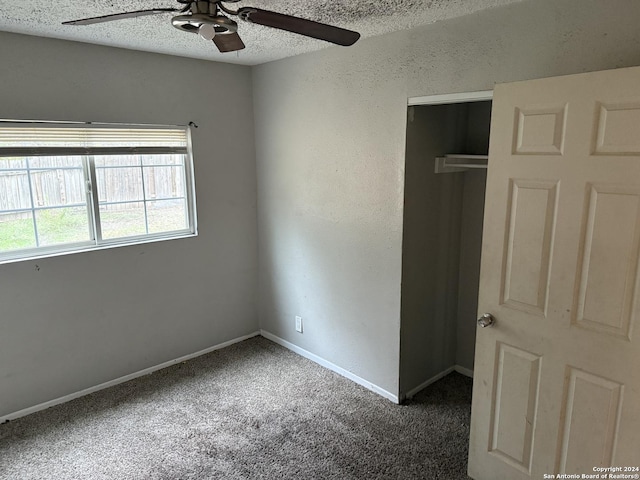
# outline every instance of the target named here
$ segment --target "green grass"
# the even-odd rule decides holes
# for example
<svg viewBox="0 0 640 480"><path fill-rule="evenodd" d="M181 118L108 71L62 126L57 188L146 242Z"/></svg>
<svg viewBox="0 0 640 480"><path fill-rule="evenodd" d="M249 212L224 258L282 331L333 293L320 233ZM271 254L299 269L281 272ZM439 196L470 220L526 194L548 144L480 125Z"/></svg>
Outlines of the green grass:
<svg viewBox="0 0 640 480"><path fill-rule="evenodd" d="M88 220L86 210L78 207L36 211L36 216L40 246L87 241L90 240ZM144 212L140 210L119 210L103 211L101 215L103 232L103 238L110 239L145 234ZM36 247L33 223L31 217L18 219L4 220L0 215L0 252ZM177 230L184 228L184 214L181 207L161 208L150 208L148 212L150 233Z"/></svg>
<svg viewBox="0 0 640 480"><path fill-rule="evenodd" d="M144 210L135 208L137 209L119 210L105 210L100 212L102 229L102 236L106 239L111 239L120 238L137 235L142 235L146 233L144 219Z"/></svg>
<svg viewBox="0 0 640 480"><path fill-rule="evenodd" d="M0 252L25 248L35 247L35 240L33 224L31 217L27 219L20 219L5 221L0 221Z"/></svg>
<svg viewBox="0 0 640 480"><path fill-rule="evenodd" d="M41 246L84 241L89 240L88 220L86 212L83 208L67 208L63 209L41 210L36 212L37 227ZM0 251L5 251L26 248L32 248L36 246L33 222L32 217L0 221Z"/></svg>

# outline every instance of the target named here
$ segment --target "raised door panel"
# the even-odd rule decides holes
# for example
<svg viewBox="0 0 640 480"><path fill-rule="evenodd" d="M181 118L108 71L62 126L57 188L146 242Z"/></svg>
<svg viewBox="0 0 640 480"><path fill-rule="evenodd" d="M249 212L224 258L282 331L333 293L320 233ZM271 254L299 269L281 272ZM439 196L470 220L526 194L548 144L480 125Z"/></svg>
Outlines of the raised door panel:
<svg viewBox="0 0 640 480"><path fill-rule="evenodd" d="M492 417L489 444L489 451L498 458L524 472L529 472L531 468L531 459L534 436L541 359L538 355L498 342L496 354L497 362L496 375L494 381L495 389L493 397Z"/></svg>
<svg viewBox="0 0 640 480"><path fill-rule="evenodd" d="M640 250L640 187L594 184L589 187L588 197L586 202L582 244L580 250L580 258L573 324L588 329L621 337L630 340L633 321L637 312L638 262Z"/></svg>
<svg viewBox="0 0 640 480"><path fill-rule="evenodd" d="M612 465L619 421L623 398L623 386L615 381L591 374L576 368L568 367L563 404L563 418L561 425L557 469L560 474L581 474L593 472L593 467L607 467Z"/></svg>
<svg viewBox="0 0 640 480"><path fill-rule="evenodd" d="M555 223L557 192L557 182L551 181L516 180L511 180L508 208L508 236L505 246L502 288L502 303L509 307L542 316L546 316L547 297L553 235Z"/></svg>
<svg viewBox="0 0 640 480"><path fill-rule="evenodd" d="M603 155L640 155L640 103L636 102L629 103L605 104L599 104L595 147L593 153Z"/></svg>
<svg viewBox="0 0 640 480"><path fill-rule="evenodd" d="M560 106L517 108L516 113L513 153L517 155L561 155L563 152L565 132L566 105Z"/></svg>

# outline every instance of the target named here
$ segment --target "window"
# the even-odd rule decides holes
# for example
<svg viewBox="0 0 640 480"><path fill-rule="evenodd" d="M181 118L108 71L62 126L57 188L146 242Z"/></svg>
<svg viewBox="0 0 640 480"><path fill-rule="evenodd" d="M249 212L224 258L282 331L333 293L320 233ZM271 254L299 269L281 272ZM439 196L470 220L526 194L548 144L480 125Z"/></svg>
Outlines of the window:
<svg viewBox="0 0 640 480"><path fill-rule="evenodd" d="M0 262L58 253L196 235L196 221L189 130L185 127L158 127L31 123L2 123L0 127Z"/></svg>

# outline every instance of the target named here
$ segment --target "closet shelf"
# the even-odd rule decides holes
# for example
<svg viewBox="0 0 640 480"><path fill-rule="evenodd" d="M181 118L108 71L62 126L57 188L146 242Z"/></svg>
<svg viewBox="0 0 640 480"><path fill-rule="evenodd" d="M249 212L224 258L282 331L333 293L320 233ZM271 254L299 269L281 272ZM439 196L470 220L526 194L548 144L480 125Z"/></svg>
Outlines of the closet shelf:
<svg viewBox="0 0 640 480"><path fill-rule="evenodd" d="M446 173L463 172L469 169L487 169L488 155L453 154L448 154L444 156L435 158L435 173Z"/></svg>

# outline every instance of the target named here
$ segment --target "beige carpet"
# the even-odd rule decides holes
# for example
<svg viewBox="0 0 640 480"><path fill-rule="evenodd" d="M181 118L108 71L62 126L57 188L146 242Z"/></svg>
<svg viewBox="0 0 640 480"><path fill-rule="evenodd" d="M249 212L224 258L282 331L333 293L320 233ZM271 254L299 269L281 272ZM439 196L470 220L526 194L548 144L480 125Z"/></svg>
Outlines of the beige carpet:
<svg viewBox="0 0 640 480"><path fill-rule="evenodd" d="M259 336L196 359L0 426L0 479L15 480L117 479L164 480L211 479L395 479L466 479L471 390L471 379L453 373L420 393L410 404L399 406Z"/></svg>

